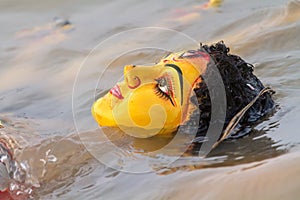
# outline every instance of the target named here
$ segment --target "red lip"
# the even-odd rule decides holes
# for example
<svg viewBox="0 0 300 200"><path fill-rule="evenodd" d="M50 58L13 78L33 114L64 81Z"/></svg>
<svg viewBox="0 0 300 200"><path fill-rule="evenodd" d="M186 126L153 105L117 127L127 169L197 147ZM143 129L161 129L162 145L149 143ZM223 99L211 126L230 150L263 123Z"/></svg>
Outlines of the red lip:
<svg viewBox="0 0 300 200"><path fill-rule="evenodd" d="M123 99L125 97L123 97L120 89L118 85L114 86L110 91L110 93L114 96L119 99Z"/></svg>

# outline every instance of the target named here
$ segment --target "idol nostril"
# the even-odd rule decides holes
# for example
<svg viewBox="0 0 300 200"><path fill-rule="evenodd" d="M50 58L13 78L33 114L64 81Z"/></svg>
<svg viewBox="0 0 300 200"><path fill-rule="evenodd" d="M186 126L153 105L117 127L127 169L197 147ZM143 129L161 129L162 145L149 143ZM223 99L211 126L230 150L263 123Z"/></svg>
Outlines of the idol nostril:
<svg viewBox="0 0 300 200"><path fill-rule="evenodd" d="M127 78L127 82L128 86L130 89L134 89L138 87L141 83L141 81L139 77L135 76L134 77L130 79L130 83L129 83Z"/></svg>

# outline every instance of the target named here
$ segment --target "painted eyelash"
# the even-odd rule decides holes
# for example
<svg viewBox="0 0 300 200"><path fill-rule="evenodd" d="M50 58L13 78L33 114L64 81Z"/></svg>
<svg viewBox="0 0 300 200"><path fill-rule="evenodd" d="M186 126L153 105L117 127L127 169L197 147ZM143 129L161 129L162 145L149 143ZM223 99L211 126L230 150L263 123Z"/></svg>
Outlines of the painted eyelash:
<svg viewBox="0 0 300 200"><path fill-rule="evenodd" d="M159 89L158 84L157 84L154 89L155 90L155 94L161 98L165 100L170 100L170 101L174 107L175 105L171 97Z"/></svg>
<svg viewBox="0 0 300 200"><path fill-rule="evenodd" d="M164 77L157 79L154 80L157 82L157 83L154 89L156 95L165 100L170 100L173 106L175 106L175 105L171 97L171 95L169 95L164 92L159 88L159 84L160 82L163 78ZM167 83L167 87L169 91L170 89L168 85L169 84L168 81L165 80Z"/></svg>
<svg viewBox="0 0 300 200"><path fill-rule="evenodd" d="M176 94L176 91L174 85L174 79L171 75L171 79L172 79L170 84L172 85L173 94Z"/></svg>
<svg viewBox="0 0 300 200"><path fill-rule="evenodd" d="M158 85L159 84L157 84L154 89L155 90L155 94L161 98L167 100L171 99L169 98L171 97L162 91L161 90Z"/></svg>
<svg viewBox="0 0 300 200"><path fill-rule="evenodd" d="M165 75L168 76L169 79L167 81L168 86L171 86L169 87L171 88L168 87L168 89L173 93L171 94L176 94L176 93L174 85L174 77L168 74L169 75ZM172 80L169 80L170 79Z"/></svg>

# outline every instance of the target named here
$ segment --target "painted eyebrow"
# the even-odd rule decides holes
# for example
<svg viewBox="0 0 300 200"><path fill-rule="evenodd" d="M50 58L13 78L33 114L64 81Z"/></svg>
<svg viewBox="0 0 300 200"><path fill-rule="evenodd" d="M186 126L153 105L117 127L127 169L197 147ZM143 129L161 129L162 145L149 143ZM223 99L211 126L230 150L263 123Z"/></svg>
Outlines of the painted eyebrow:
<svg viewBox="0 0 300 200"><path fill-rule="evenodd" d="M176 71L178 75L180 84L181 100L181 106L183 103L183 80L182 73L181 69L176 65L174 64L165 64L165 67L170 67L176 70Z"/></svg>

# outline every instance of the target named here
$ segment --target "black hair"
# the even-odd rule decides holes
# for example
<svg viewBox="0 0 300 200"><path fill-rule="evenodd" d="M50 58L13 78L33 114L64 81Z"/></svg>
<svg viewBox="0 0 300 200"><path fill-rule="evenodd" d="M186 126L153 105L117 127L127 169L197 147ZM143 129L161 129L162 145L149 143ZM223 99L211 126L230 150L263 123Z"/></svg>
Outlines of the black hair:
<svg viewBox="0 0 300 200"><path fill-rule="evenodd" d="M264 87L262 83L253 73L253 65L246 62L239 56L229 54L230 49L222 41L209 46L201 44L200 50L205 51L211 56L212 60L208 65L206 72L204 74L210 73L210 66L214 64L217 68L222 78L226 94L226 100L227 104L226 111L226 115L223 131L230 121L235 115L255 98ZM200 116L197 136L205 136L207 130L211 119L211 99L219 97L211 90L209 91L206 84L209 79L210 76L204 76L209 77L204 79L202 74L199 78L203 80L195 85L194 91L197 97L199 110L200 110ZM267 114L274 110L275 107L271 92L267 92L258 98L258 100L252 105L239 122L240 125L252 123L257 121Z"/></svg>

